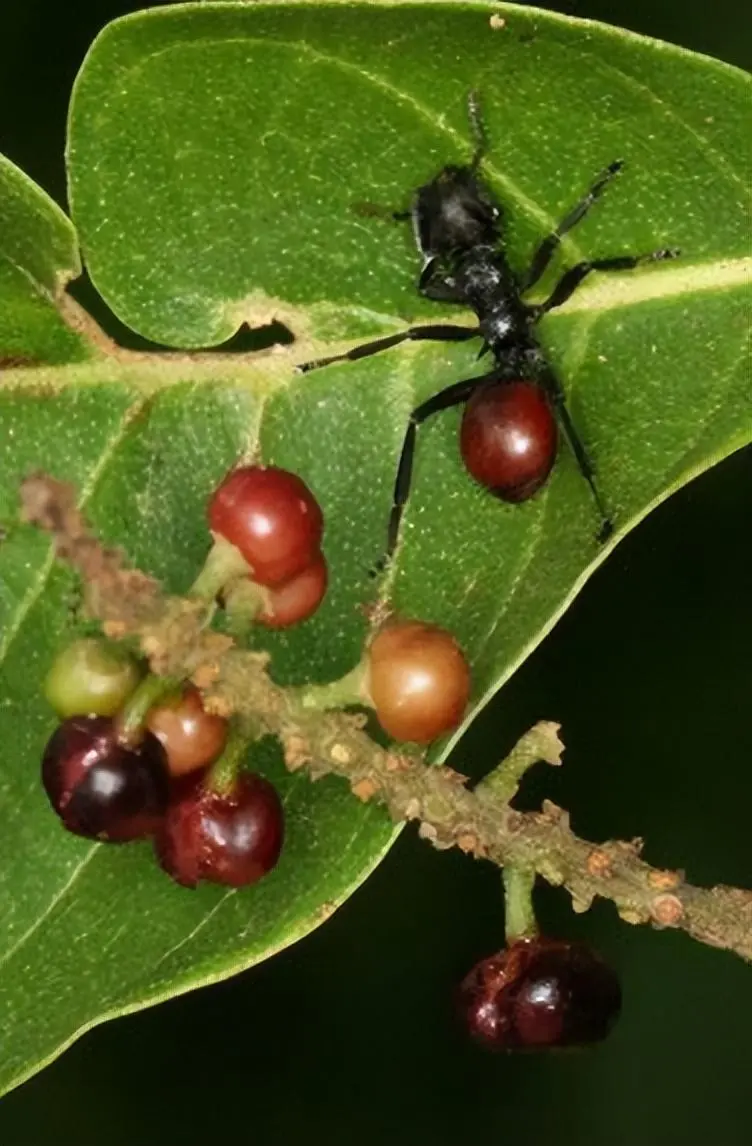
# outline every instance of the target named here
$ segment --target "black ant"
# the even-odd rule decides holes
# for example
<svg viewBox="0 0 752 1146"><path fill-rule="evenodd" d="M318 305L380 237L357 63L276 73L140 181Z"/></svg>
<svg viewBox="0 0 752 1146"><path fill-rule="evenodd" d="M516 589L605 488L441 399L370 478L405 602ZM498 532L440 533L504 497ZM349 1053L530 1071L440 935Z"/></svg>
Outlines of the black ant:
<svg viewBox="0 0 752 1146"><path fill-rule="evenodd" d="M678 250L662 249L643 255L622 255L583 261L565 271L545 301L531 305L521 297L542 278L563 236L579 223L624 165L618 160L606 167L555 230L541 241L525 274L517 275L509 264L503 245L503 210L478 172L488 147L476 95L471 92L467 107L476 148L469 166L446 166L428 183L418 188L411 210L391 214L392 219L411 221L423 263L417 286L421 294L432 300L471 307L478 319L477 327L442 324L419 326L357 346L344 353L304 363L298 368L303 372L333 363L362 359L409 340L464 341L479 337L484 340L479 356L490 353L495 363L487 373L449 386L415 408L411 413L400 456L389 523L385 562L393 556L411 483L417 428L434 413L465 403L460 439L462 458L472 477L506 502L521 502L532 496L546 481L557 455L557 418L582 474L591 489L601 521L597 539L604 542L614 530L595 482L594 469L566 405L563 387L546 361L534 332L542 316L565 303L591 271L626 271L647 263L677 257Z"/></svg>

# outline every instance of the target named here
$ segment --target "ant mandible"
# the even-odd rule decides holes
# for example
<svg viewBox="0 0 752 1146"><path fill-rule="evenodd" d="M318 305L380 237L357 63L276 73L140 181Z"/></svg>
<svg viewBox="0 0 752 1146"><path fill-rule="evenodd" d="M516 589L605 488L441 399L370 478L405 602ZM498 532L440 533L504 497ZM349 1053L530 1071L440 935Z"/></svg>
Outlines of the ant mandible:
<svg viewBox="0 0 752 1146"><path fill-rule="evenodd" d="M565 303L591 271L618 272L678 256L677 249L660 249L644 255L621 255L583 261L565 271L545 301L531 305L521 297L541 280L563 236L579 223L623 166L622 160L609 164L555 229L539 243L526 272L519 277L510 266L503 245L503 210L478 172L488 148L476 93L469 93L468 110L475 149L469 166L446 165L431 181L417 189L411 210L391 213L393 220L411 221L423 265L417 284L419 292L431 300L470 307L479 319L476 328L444 323L418 326L355 347L344 353L311 361L298 366L303 373L335 362L360 360L406 341L466 341L480 336L484 340L479 356L490 353L495 364L488 373L452 384L416 407L411 413L398 464L384 563L392 557L398 541L401 520L411 485L417 429L424 421L442 410L465 404L459 440L462 458L471 475L493 494L508 502L526 501L545 483L554 463L558 447L557 418L594 500L600 518L599 541L605 541L614 530L595 481L594 468L568 410L562 385L546 360L534 332L541 317Z"/></svg>

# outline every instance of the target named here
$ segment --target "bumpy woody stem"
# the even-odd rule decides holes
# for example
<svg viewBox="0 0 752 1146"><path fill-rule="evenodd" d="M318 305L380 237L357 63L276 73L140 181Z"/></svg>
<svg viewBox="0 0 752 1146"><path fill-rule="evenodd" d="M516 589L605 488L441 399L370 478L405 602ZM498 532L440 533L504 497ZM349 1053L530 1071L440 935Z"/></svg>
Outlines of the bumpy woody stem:
<svg viewBox="0 0 752 1146"><path fill-rule="evenodd" d="M21 490L25 517L53 534L58 554L79 570L84 581L86 607L111 635L137 637L156 674L191 676L215 711L236 714L251 736L273 733L282 743L289 770L305 768L314 780L327 773L344 777L357 797L384 803L394 821L418 821L420 834L439 849L455 846L477 857L539 874L550 883L564 886L571 894L575 911L585 911L597 895L612 900L625 921L681 929L704 943L734 951L752 961L752 892L729 887L701 888L687 884L681 872L653 868L640 858L641 841L592 844L573 835L567 812L547 801L540 812L521 813L508 804L526 768L537 759L558 765L562 747L556 725L545 722L535 726L492 773L470 792L465 778L451 769L428 766L417 756L382 749L365 734L360 716L307 708L298 692L281 688L270 679L265 655L237 649L230 639L209 630L207 608L196 601L162 597L153 580L126 568L120 554L104 547L91 535L76 508L72 488L42 476L27 479Z"/></svg>

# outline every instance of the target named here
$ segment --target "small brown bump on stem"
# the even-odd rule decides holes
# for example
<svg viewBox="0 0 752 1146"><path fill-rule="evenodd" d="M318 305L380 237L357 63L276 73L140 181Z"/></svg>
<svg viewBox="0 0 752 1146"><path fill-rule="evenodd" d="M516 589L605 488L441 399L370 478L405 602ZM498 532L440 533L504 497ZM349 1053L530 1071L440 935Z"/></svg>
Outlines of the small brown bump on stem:
<svg viewBox="0 0 752 1146"><path fill-rule="evenodd" d="M201 691L209 688L216 682L220 675L221 670L219 664L215 662L208 662L200 665L192 675L191 680Z"/></svg>
<svg viewBox="0 0 752 1146"><path fill-rule="evenodd" d="M331 746L329 755L332 762L344 766L352 763L353 757L352 753L344 743L336 742Z"/></svg>
<svg viewBox="0 0 752 1146"><path fill-rule="evenodd" d="M310 749L308 743L304 737L297 735L290 735L285 738L283 747L284 751L284 760L286 768L290 771L293 772L311 763L311 758Z"/></svg>
<svg viewBox="0 0 752 1146"><path fill-rule="evenodd" d="M370 777L365 777L351 784L351 789L354 795L363 802L369 801L378 791L378 787Z"/></svg>
<svg viewBox="0 0 752 1146"><path fill-rule="evenodd" d="M666 870L655 869L648 874L647 881L651 887L657 891L669 891L679 886L682 881L682 876L679 872Z"/></svg>
<svg viewBox="0 0 752 1146"><path fill-rule="evenodd" d="M673 894L663 894L656 897L651 904L651 916L659 926L672 927L677 926L684 916L684 909L680 900Z"/></svg>
<svg viewBox="0 0 752 1146"><path fill-rule="evenodd" d="M589 853L586 863L588 873L597 878L603 878L607 879L612 877L613 871L610 857L604 850L596 848Z"/></svg>
<svg viewBox="0 0 752 1146"><path fill-rule="evenodd" d="M457 835L456 840L457 845L464 853L476 853L479 845L478 836L472 832L462 832Z"/></svg>

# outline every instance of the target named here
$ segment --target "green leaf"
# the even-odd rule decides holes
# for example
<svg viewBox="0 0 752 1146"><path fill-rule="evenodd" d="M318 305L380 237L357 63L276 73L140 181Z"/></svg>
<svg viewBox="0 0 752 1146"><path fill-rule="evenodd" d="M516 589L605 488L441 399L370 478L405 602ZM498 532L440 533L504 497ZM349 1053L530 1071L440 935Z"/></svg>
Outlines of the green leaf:
<svg viewBox="0 0 752 1146"><path fill-rule="evenodd" d="M228 465L250 451L302 474L324 507L332 588L320 613L297 631L264 637L279 681L331 680L355 664L367 629L363 609L376 592L367 571L382 550L396 460L409 411L421 398L479 370L472 347L418 345L300 377L291 368L328 340L354 339L448 314L415 294L416 260L409 233L352 209L363 200L398 208L446 162L464 162L471 152L465 112L467 90L480 89L492 147L485 173L508 209L510 255L519 267L607 161L626 158L626 173L563 246L561 262L677 244L685 254L677 263L588 282L540 334L564 382L621 536L672 490L751 439L752 405L747 371L749 236L743 200L749 187L748 79L732 68L621 32L524 9L504 9L505 26L489 21L500 7L440 4L415 6L202 5L164 8L116 21L95 42L75 86L68 148L72 213L87 265L101 294L121 319L152 340L184 348L217 345L239 327L281 318L298 339L291 348L261 355L129 353L108 346L62 291L78 266L73 232L56 208L16 170L3 165L0 204L0 357L47 363L9 368L0 386L0 740L6 747L0 780L0 970L1 1086L14 1086L93 1023L225 976L262 959L317 925L361 883L393 839L391 824L336 783L286 775L272 743L252 756L284 795L290 833L280 868L249 892L177 889L157 870L147 846L101 847L65 835L44 802L37 762L54 723L41 698L40 683L54 653L79 628L72 577L52 562L46 541L17 521L17 482L40 466L78 484L84 509L99 532L175 592L188 588L207 550L204 501ZM415 485L389 590L399 611L440 622L456 632L473 660L475 712L546 633L610 549L597 547L595 508L566 448L544 493L523 507L502 506L472 485L458 460L456 410L422 429Z"/></svg>
<svg viewBox="0 0 752 1146"><path fill-rule="evenodd" d="M78 360L88 355L86 344L63 319L58 308L61 294L67 282L80 274L81 269L74 228L61 210L21 171L7 159L0 155L0 348L0 367L30 362L61 363Z"/></svg>

